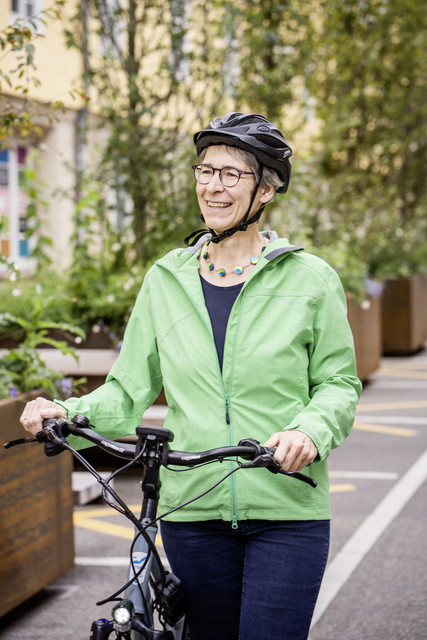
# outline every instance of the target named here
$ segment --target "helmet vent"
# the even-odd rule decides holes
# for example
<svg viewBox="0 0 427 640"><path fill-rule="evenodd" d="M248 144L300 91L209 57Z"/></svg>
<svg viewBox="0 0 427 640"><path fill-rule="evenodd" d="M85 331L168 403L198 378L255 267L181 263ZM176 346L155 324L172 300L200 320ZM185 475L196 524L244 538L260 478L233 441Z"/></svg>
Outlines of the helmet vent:
<svg viewBox="0 0 427 640"><path fill-rule="evenodd" d="M261 135L256 134L256 138L257 140L263 143L268 147L281 148L283 148L283 140L277 139L273 137Z"/></svg>

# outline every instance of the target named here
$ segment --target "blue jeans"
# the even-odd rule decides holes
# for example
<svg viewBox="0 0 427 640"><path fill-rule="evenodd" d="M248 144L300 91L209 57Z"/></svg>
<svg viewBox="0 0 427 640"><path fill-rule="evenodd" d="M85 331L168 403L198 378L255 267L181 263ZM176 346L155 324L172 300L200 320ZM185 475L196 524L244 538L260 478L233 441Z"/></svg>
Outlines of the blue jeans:
<svg viewBox="0 0 427 640"><path fill-rule="evenodd" d="M273 638L280 640L306 640L325 567L329 548L329 521L280 521L248 520L239 522L238 530L233 530L229 522L217 521L181 523L177 522L162 522L161 527L164 548L172 569L182 582L186 593L191 640L269 640Z"/></svg>

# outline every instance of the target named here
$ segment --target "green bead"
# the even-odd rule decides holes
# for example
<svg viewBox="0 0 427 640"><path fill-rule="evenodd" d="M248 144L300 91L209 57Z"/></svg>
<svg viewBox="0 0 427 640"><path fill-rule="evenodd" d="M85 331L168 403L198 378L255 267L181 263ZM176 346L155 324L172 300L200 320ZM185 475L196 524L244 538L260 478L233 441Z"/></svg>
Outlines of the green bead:
<svg viewBox="0 0 427 640"><path fill-rule="evenodd" d="M208 268L211 272L214 268L214 265L211 261L209 264L208 262Z"/></svg>
<svg viewBox="0 0 427 640"><path fill-rule="evenodd" d="M256 265L259 259L259 257L255 256L254 255L251 259L251 264Z"/></svg>
<svg viewBox="0 0 427 640"><path fill-rule="evenodd" d="M241 265L237 265L234 270L236 272L234 273L241 274L243 271L243 267Z"/></svg>
<svg viewBox="0 0 427 640"><path fill-rule="evenodd" d="M226 273L225 269L221 268L219 269L218 270L218 274L219 276L223 277L227 274Z"/></svg>

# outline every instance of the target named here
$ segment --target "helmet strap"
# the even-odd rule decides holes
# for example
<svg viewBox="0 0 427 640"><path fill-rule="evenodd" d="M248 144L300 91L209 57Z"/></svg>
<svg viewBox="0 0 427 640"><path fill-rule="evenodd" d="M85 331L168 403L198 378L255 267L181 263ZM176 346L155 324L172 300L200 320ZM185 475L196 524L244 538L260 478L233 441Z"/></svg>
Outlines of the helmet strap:
<svg viewBox="0 0 427 640"><path fill-rule="evenodd" d="M194 247L198 242L208 231L208 229L204 228L206 229L200 229L193 232L186 237L184 241L185 246L190 247Z"/></svg>

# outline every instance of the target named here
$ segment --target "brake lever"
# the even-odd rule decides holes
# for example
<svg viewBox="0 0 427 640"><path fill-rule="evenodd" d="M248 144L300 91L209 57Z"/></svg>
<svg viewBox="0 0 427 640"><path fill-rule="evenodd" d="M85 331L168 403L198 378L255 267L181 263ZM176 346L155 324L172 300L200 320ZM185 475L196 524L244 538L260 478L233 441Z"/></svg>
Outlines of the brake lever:
<svg viewBox="0 0 427 640"><path fill-rule="evenodd" d="M8 449L18 445L38 442L39 443L44 443L44 451L47 457L51 457L60 453L64 450L59 437L55 437L56 442L49 441L48 432L56 434L51 426L50 428L39 431L34 438L26 437L7 442L3 445L5 449Z"/></svg>
<svg viewBox="0 0 427 640"><path fill-rule="evenodd" d="M48 432L52 432L53 428L49 425L48 428L44 427L41 431L37 432L33 438L27 437L20 438L15 440L4 443L4 448L8 449L15 446L23 444L32 443L36 442L48 444L49 442L48 436ZM52 443L55 446L53 442Z"/></svg>
<svg viewBox="0 0 427 640"><path fill-rule="evenodd" d="M8 449L15 446L23 444L31 443L39 441L35 438L23 437L25 438L22 438L11 441L6 442L3 444L4 448Z"/></svg>
<svg viewBox="0 0 427 640"><path fill-rule="evenodd" d="M309 476L297 471L289 471L283 470L279 462L272 457L269 453L265 453L258 456L252 461L242 465L243 468L257 468L262 467L266 468L271 472L276 474L278 473L292 477L302 481L314 488L317 486L317 482Z"/></svg>
<svg viewBox="0 0 427 640"><path fill-rule="evenodd" d="M300 472L296 471L288 471L281 469L280 468L277 472L273 469L268 469L274 473L281 473L281 474L296 478L308 484L313 488L317 488L317 481L310 477Z"/></svg>

